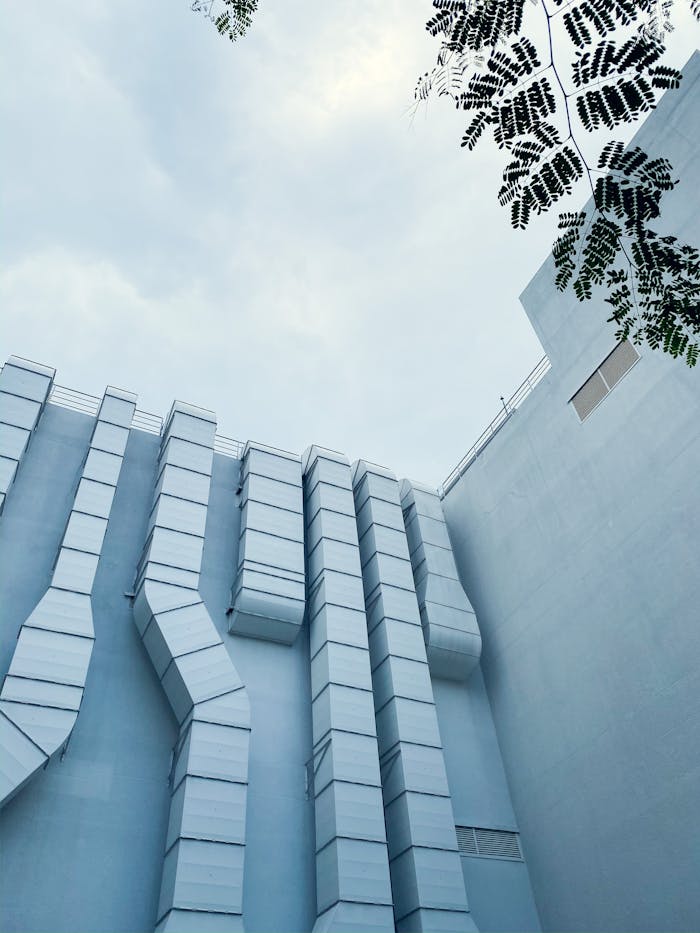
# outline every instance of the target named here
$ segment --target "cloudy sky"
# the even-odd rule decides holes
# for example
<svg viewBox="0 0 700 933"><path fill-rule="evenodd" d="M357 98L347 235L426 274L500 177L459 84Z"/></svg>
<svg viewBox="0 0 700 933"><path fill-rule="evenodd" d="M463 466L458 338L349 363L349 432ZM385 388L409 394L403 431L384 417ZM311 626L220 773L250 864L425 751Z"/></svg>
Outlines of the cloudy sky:
<svg viewBox="0 0 700 933"><path fill-rule="evenodd" d="M386 464L402 475L439 483L542 354L517 297L547 254L556 221L549 217L526 234L515 234L495 198L502 161L488 145L468 155L458 145L465 120L442 99L410 115L415 78L430 67L437 49L423 26L432 9L428 0L263 0L251 32L236 46L222 40L186 0L59 0L55 3L15 3L3 13L1 106L4 233L0 293L0 356L15 353L57 366L59 383L99 395L107 382L138 392L140 408L163 413L175 397L216 410L222 434L299 451L314 442ZM682 63L699 41L692 26L674 38L674 58Z"/></svg>

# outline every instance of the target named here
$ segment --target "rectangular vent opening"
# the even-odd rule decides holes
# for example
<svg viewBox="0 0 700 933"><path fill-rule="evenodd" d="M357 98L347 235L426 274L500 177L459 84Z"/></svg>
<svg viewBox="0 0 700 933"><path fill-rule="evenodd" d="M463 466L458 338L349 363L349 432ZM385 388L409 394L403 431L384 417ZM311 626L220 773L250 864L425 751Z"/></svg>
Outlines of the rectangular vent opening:
<svg viewBox="0 0 700 933"><path fill-rule="evenodd" d="M501 830L473 827L455 826L459 851L461 855L507 859L523 861L519 840L519 833Z"/></svg>
<svg viewBox="0 0 700 933"><path fill-rule="evenodd" d="M585 420L605 397L609 391L600 373L597 370L584 384L572 398L572 403L581 421Z"/></svg>
<svg viewBox="0 0 700 933"><path fill-rule="evenodd" d="M604 379L609 389L612 389L617 382L629 371L639 358L639 354L636 349L628 339L621 342L603 362L599 368L600 372Z"/></svg>
<svg viewBox="0 0 700 933"><path fill-rule="evenodd" d="M457 826L456 829L458 847L461 854L470 855L478 855L478 851L473 827L465 827Z"/></svg>
<svg viewBox="0 0 700 933"><path fill-rule="evenodd" d="M639 353L629 340L624 340L609 354L596 370L570 400L580 420L584 421L622 378L634 365L640 358Z"/></svg>

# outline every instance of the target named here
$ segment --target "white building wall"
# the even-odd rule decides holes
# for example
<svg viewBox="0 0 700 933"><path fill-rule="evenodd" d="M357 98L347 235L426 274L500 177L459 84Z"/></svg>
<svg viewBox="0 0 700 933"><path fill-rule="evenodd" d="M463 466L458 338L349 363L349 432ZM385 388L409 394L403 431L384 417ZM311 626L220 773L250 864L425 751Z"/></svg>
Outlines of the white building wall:
<svg viewBox="0 0 700 933"><path fill-rule="evenodd" d="M525 307L553 365L549 373L448 493L443 504L461 578L479 619L483 640L482 666L543 927L558 930L675 930L696 928L700 919L698 775L700 771L700 650L698 553L700 549L700 369L641 348L641 359L582 424L568 400L615 346L614 328L604 322L608 312L600 297L584 305L554 291L552 263L547 262L522 296ZM663 229L696 246L700 243L696 196L700 180L700 54L687 67L681 91L669 93L635 138L651 152L668 156L681 183L663 201Z"/></svg>

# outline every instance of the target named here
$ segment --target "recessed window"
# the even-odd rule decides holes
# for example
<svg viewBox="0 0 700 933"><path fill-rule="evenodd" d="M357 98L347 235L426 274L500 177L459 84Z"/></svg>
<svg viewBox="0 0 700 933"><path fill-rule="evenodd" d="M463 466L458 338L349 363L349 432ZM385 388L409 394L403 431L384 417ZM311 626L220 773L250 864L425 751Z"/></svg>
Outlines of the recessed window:
<svg viewBox="0 0 700 933"><path fill-rule="evenodd" d="M624 340L610 353L596 370L570 400L580 420L584 421L600 403L612 389L633 366L641 356L629 340Z"/></svg>

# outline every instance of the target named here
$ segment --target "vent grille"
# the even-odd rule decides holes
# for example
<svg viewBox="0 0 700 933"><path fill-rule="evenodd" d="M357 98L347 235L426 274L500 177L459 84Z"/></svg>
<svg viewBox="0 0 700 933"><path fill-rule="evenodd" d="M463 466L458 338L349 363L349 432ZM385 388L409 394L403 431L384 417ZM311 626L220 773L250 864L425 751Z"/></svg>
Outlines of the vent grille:
<svg viewBox="0 0 700 933"><path fill-rule="evenodd" d="M596 371L573 397L572 402L577 413L581 421L585 420L592 412L608 393L608 389L600 373Z"/></svg>
<svg viewBox="0 0 700 933"><path fill-rule="evenodd" d="M458 848L461 855L507 859L523 861L523 858L519 842L519 833L501 830L472 827L456 826Z"/></svg>
<svg viewBox="0 0 700 933"><path fill-rule="evenodd" d="M600 403L610 391L634 365L640 358L639 353L629 340L624 340L610 353L595 372L574 395L570 401L574 407L580 420L584 421Z"/></svg>
<svg viewBox="0 0 700 933"><path fill-rule="evenodd" d="M458 846L460 854L469 855L479 855L476 843L476 839L474 833L474 828L457 826L456 830Z"/></svg>
<svg viewBox="0 0 700 933"><path fill-rule="evenodd" d="M639 354L634 346L627 339L618 345L600 366L600 371L609 389L612 389L617 382L629 371L639 358Z"/></svg>

